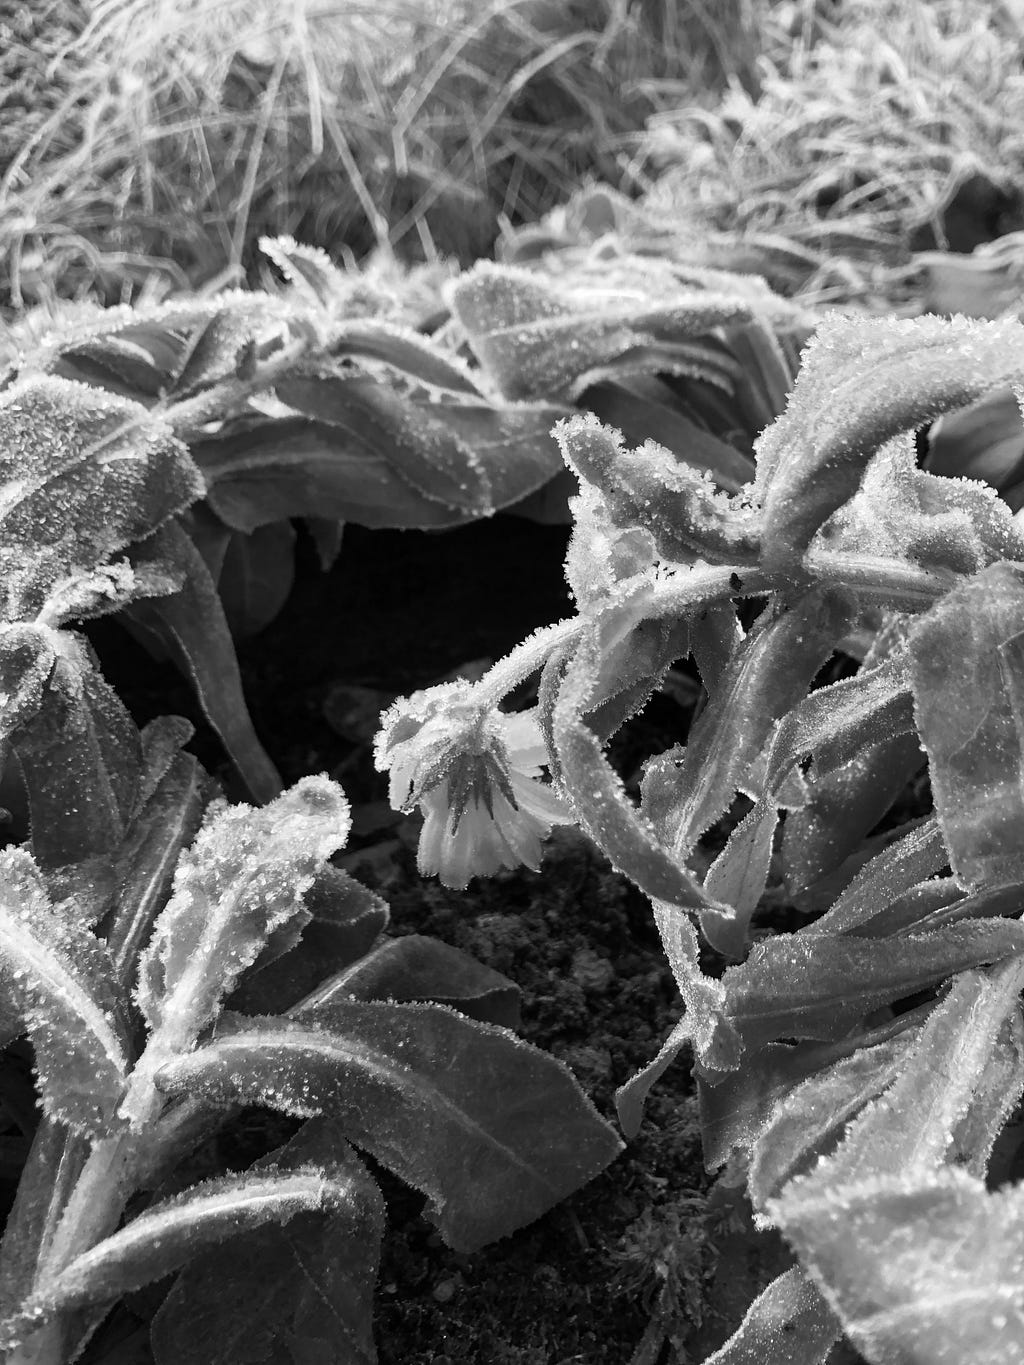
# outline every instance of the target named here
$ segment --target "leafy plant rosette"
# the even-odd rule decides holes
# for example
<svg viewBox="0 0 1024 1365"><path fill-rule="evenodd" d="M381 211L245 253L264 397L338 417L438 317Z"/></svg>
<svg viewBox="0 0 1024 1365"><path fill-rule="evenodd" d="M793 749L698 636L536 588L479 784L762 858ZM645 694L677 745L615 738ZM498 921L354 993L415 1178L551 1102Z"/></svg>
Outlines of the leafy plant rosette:
<svg viewBox="0 0 1024 1365"><path fill-rule="evenodd" d="M168 657L190 678L204 712L254 799L272 800L282 785L247 713L232 636L258 631L279 612L292 586L296 518L306 523L325 569L335 561L346 521L374 528L447 529L510 507L542 519L567 519L566 492L575 490L551 433L555 422L583 406L642 439L654 435L734 492L751 477L753 436L782 409L795 367L795 351L784 352L772 326L793 311L760 281L713 271L654 270L624 257L611 280L607 266L590 263L560 282L538 272L482 265L457 277L434 299L411 277L395 289L382 277L338 270L324 254L283 239L262 245L288 282L273 292L235 291L136 309L78 310L44 333L28 319L6 341L11 363L0 377L0 568L0 668L10 703L0 721L8 787L23 780L34 827L69 828L48 816L43 774L58 758L42 746L62 728L96 729L102 686L89 653L69 624L111 613L160 657ZM81 762L65 769L65 819L79 812L79 827L65 836L81 854L103 848L99 816L91 839L80 822L112 801Z"/></svg>
<svg viewBox="0 0 1024 1365"><path fill-rule="evenodd" d="M563 1065L517 1038L518 992L512 982L457 950L421 936L387 937L387 905L328 860L346 841L350 819L342 789L325 777L307 777L261 809L227 804L181 745L190 727L167 717L144 730L126 834L119 844L117 891L102 921L94 927L89 906L48 878L26 846L0 852L0 973L13 1033L26 1027L34 1050L42 1109L0 1251L0 1355L10 1365L77 1360L117 1299L173 1275L151 1329L154 1358L165 1362L264 1361L269 1342L286 1342L294 1359L373 1362L372 1300L384 1223L382 1195L357 1147L427 1195L428 1213L450 1246L469 1252L528 1223L604 1168L623 1146ZM246 1171L196 1178L192 1154L247 1104L272 1108L303 1121L290 1141Z"/></svg>
<svg viewBox="0 0 1024 1365"><path fill-rule="evenodd" d="M558 820L573 819L649 898L686 1010L654 1060L618 1092L619 1116L627 1137L639 1129L647 1091L680 1053L689 1051L698 1088L706 1165L746 1185L758 1224L780 1230L795 1254L794 1267L764 1290L713 1365L825 1361L843 1336L874 1363L1019 1361L1024 1329L1022 1189L1007 1182L1009 1121L1024 1089L1024 927L1024 644L1024 528L990 486L917 468L913 430L1007 388L1024 399L1024 328L1016 321L859 319L828 316L811 339L786 410L758 437L756 479L732 495L652 441L634 450L595 416L575 415L556 430L565 459L581 481L566 569L579 614L530 638L478 682L398 700L382 721L376 762L392 774L392 802L425 812L419 866L458 887L501 866L539 862L543 835ZM646 701L675 661L694 658L707 698L685 742L648 761L637 805L605 757L604 744ZM540 669L532 748L499 703L526 675ZM886 813L927 764L933 801L902 820ZM838 651L849 657L846 677L820 673Z"/></svg>

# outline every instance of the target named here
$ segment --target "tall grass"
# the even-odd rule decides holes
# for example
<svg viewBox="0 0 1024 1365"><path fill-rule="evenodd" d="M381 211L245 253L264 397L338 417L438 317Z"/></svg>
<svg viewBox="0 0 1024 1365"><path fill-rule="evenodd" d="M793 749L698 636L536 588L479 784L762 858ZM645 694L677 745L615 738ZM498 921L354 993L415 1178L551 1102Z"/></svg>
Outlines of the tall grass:
<svg viewBox="0 0 1024 1365"><path fill-rule="evenodd" d="M0 61L0 83L14 71L26 94L0 139L0 300L17 306L52 294L127 297L156 272L167 286L219 281L250 268L259 235L285 233L356 258L375 248L419 259L453 256L464 262L489 252L501 225L536 219L585 176L632 189L637 135L650 115L693 101L711 108L731 80L754 93L764 7L747 0L209 0L57 0L21 17L23 31Z"/></svg>
<svg viewBox="0 0 1024 1365"><path fill-rule="evenodd" d="M1024 227L1024 77L1021 59L1024 6L1013 0L841 0L826 17L818 6L790 5L792 41L762 55L758 97L734 85L715 109L682 108L653 115L645 152L652 208L684 212L711 226L740 232L775 231L802 245L896 265L913 251L933 248L967 251L980 242Z"/></svg>

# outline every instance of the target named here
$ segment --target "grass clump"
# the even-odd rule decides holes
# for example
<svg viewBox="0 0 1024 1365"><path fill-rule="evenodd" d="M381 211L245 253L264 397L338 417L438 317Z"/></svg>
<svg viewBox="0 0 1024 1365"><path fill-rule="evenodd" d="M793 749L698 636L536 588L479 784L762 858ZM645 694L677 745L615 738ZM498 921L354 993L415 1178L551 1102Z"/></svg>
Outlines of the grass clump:
<svg viewBox="0 0 1024 1365"><path fill-rule="evenodd" d="M778 231L793 244L896 266L913 252L933 248L969 251L979 243L1024 227L1024 76L1021 69L1024 13L1013 0L993 4L988 0L845 0L824 4L788 5L788 40L762 54L758 95L734 84L716 109L683 108L654 115L644 153L653 182L650 205L670 213L680 209L710 226L742 232Z"/></svg>
<svg viewBox="0 0 1024 1365"><path fill-rule="evenodd" d="M382 247L415 260L451 255L464 263L489 253L501 225L538 218L587 175L627 188L638 131L651 114L694 99L710 106L731 79L753 88L761 22L750 0L518 0L293 0L287 6L254 0L60 0L16 16L17 33L0 75L16 74L27 96L11 110L0 144L0 300L14 306L93 291L109 302L132 296L140 281L158 274L166 288L224 281L250 267L259 235L287 233L343 257Z"/></svg>

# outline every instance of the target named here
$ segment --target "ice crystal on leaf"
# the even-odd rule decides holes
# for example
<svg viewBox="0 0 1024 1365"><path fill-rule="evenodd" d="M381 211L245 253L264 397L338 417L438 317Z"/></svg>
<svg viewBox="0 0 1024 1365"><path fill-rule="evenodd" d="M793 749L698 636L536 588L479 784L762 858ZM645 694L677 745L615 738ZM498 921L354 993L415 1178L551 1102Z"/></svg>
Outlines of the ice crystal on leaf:
<svg viewBox="0 0 1024 1365"><path fill-rule="evenodd" d="M395 703L385 715L374 749L378 770L390 770L390 799L394 808L408 812L419 806L425 816L418 849L418 867L423 876L437 874L445 885L463 890L471 879L523 864L536 870L540 865L543 841L555 824L572 822L563 802L539 780L547 755L534 714L508 715L477 699L469 682L453 682L422 691Z"/></svg>

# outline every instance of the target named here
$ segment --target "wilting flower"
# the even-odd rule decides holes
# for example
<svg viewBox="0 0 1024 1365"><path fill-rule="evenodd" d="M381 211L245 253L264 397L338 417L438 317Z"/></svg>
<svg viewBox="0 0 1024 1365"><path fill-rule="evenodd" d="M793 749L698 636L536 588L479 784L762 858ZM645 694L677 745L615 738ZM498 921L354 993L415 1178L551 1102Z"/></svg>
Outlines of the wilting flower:
<svg viewBox="0 0 1024 1365"><path fill-rule="evenodd" d="M539 779L547 756L534 712L507 714L477 700L470 682L443 684L399 700L385 714L374 746L377 769L390 771L390 801L394 808L408 812L419 806L425 816L418 849L418 868L423 875L437 874L445 885L464 890L471 878L522 865L539 869L543 842L553 825L573 822L564 803Z"/></svg>

